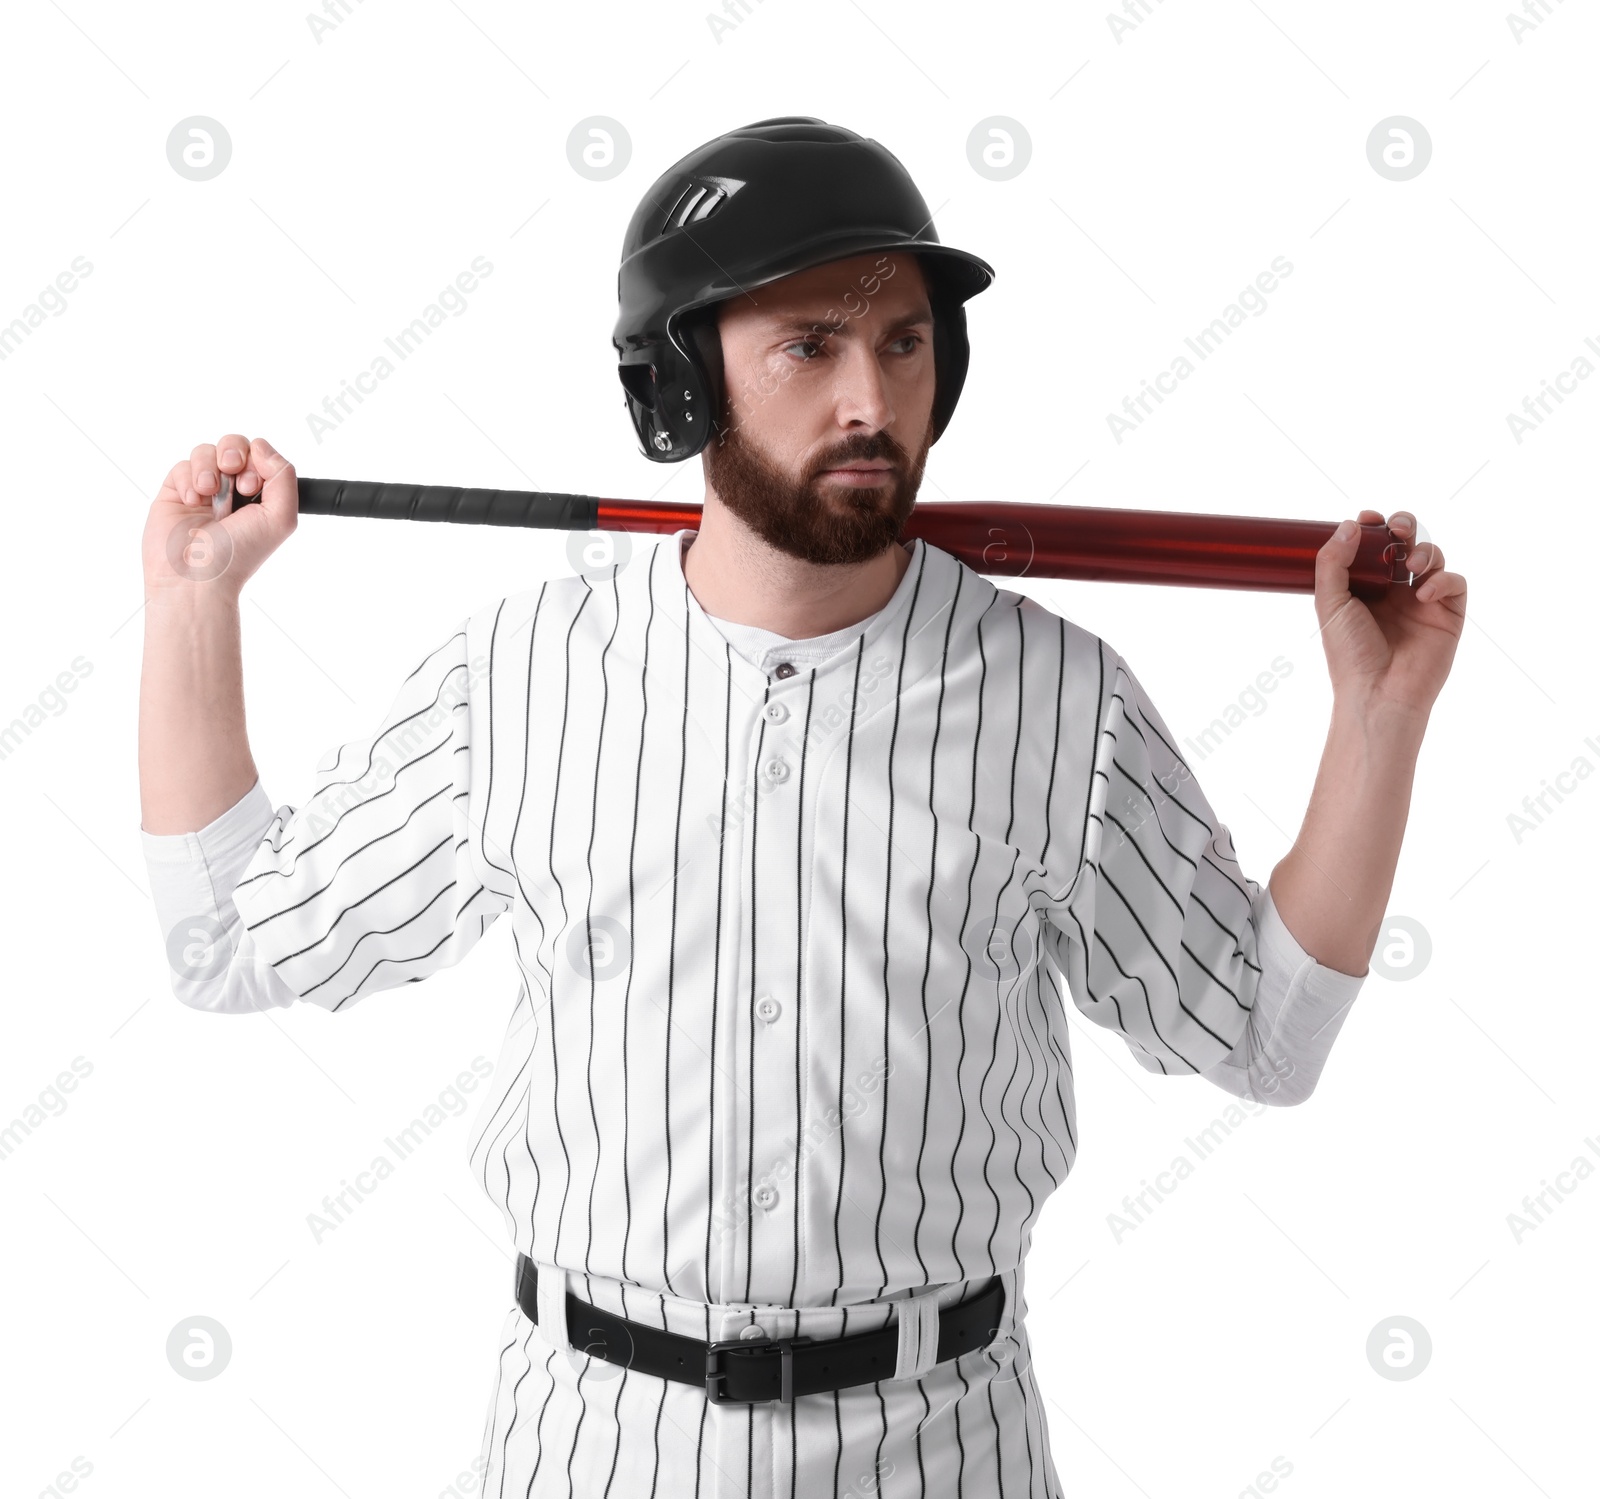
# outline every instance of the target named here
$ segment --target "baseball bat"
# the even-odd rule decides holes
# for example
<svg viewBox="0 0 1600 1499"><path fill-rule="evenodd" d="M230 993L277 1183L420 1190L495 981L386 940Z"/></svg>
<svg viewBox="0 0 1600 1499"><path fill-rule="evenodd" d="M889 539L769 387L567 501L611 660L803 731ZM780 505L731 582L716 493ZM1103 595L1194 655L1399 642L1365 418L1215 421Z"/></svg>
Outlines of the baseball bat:
<svg viewBox="0 0 1600 1499"><path fill-rule="evenodd" d="M1251 516L1012 502L918 502L902 528L902 539L924 538L984 574L1308 593L1315 591L1315 555L1337 523ZM298 477L298 508L301 513L587 531L670 532L698 528L701 505L554 493ZM1407 584L1406 549L1383 524L1362 524L1359 548L1349 573L1349 592L1369 602L1384 598L1391 583ZM233 495L235 505L259 500Z"/></svg>

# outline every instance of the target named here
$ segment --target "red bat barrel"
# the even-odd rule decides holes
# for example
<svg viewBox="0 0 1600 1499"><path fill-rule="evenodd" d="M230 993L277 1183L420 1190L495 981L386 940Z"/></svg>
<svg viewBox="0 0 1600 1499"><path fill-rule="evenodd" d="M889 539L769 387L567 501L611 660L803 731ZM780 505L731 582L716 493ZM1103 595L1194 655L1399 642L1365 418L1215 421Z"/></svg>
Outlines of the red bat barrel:
<svg viewBox="0 0 1600 1499"><path fill-rule="evenodd" d="M1085 580L1184 585L1267 591L1312 592L1315 584L1315 557L1338 523L1213 514L1008 503L948 502L915 509L904 530L959 556L977 571L994 575L1059 577ZM1392 581L1405 582L1404 548L1383 525L1365 525L1350 573L1350 590L1360 596L1381 598Z"/></svg>

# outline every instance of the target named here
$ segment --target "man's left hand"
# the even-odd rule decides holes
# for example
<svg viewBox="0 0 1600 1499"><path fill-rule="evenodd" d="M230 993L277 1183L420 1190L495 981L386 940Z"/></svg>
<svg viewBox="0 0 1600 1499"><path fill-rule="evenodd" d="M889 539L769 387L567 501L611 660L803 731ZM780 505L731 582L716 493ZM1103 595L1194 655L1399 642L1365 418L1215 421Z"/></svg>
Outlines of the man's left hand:
<svg viewBox="0 0 1600 1499"><path fill-rule="evenodd" d="M1398 511L1388 519L1388 527L1408 549L1406 564L1413 576L1411 583L1392 582L1384 598L1369 605L1348 592L1349 567L1356 554L1360 532L1355 524L1343 540L1336 531L1318 552L1315 577L1315 603L1335 698L1370 706L1398 706L1426 717L1449 672L1465 621L1467 585L1462 575L1444 570L1442 549L1430 542L1415 543L1416 521L1410 512ZM1359 524L1383 524L1382 513L1366 508L1359 513Z"/></svg>

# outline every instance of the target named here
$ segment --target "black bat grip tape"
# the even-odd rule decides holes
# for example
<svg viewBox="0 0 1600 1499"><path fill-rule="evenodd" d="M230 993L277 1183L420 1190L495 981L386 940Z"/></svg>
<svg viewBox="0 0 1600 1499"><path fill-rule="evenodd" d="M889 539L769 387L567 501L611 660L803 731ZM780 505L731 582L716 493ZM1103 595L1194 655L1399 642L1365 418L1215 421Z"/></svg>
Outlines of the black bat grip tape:
<svg viewBox="0 0 1600 1499"><path fill-rule="evenodd" d="M297 477L298 507L301 514L331 514L372 518L462 523L573 530L598 530L599 498L587 495ZM236 497L235 504L255 502L260 496Z"/></svg>

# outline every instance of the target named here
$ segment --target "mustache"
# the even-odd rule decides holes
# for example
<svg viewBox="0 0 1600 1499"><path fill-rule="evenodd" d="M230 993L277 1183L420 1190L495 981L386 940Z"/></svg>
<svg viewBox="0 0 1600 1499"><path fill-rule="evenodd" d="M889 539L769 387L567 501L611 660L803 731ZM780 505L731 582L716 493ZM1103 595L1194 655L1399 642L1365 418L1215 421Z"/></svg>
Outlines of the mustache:
<svg viewBox="0 0 1600 1499"><path fill-rule="evenodd" d="M908 467L909 455L899 443L881 432L848 441L820 458L812 465L811 472L813 476L827 469L845 466L851 463L873 460L889 462L903 473Z"/></svg>

